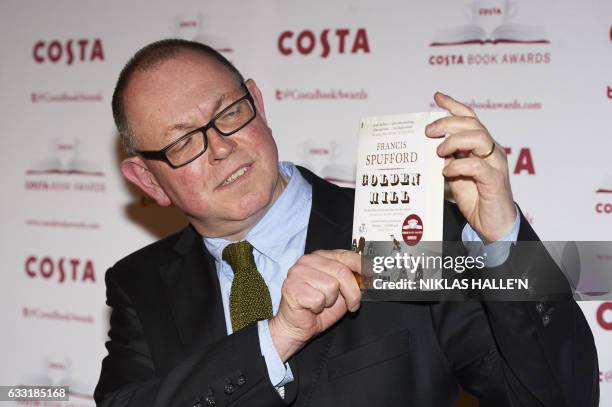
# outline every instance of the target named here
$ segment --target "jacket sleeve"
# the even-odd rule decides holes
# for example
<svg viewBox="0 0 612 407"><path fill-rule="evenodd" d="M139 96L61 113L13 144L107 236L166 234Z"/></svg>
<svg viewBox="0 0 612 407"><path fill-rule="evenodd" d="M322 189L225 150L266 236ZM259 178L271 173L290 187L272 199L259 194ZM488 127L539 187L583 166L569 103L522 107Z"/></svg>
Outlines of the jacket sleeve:
<svg viewBox="0 0 612 407"><path fill-rule="evenodd" d="M112 268L106 273L107 303L112 309L110 320L109 340L106 344L109 353L103 360L100 378L94 394L96 405L105 407L150 406L224 406L230 404L237 406L286 406L292 401L291 392L287 392L286 399L281 398L269 380L265 363L260 351L257 327L255 323L185 357L166 375L160 375L153 361L138 314L131 299L121 287L115 275L116 270Z"/></svg>
<svg viewBox="0 0 612 407"><path fill-rule="evenodd" d="M563 295L557 288L553 297L543 296L535 301L491 301L443 302L433 305L431 310L440 345L462 387L479 398L481 406L597 406L599 402L599 388L597 355L593 337L587 322L567 287ZM540 274L540 283L550 282L552 277L559 288L565 281L560 271L543 246L537 242L537 237L523 216L517 249L513 249L507 261L500 267L527 274L537 280ZM520 250L522 241L531 241L525 250Z"/></svg>

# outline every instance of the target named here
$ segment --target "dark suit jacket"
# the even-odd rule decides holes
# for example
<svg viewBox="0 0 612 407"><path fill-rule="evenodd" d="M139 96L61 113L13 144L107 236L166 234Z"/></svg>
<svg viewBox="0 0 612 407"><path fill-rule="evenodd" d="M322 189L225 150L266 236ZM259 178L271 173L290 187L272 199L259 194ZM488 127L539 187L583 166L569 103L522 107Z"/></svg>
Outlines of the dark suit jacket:
<svg viewBox="0 0 612 407"><path fill-rule="evenodd" d="M181 232L151 245L123 259L106 273L107 303L112 309L107 356L104 360L95 398L98 405L109 406L277 406L450 406L455 405L459 386L479 397L481 406L593 406L598 404L599 390L597 356L591 332L577 304L570 298L560 301L536 304L532 302L450 302L446 303L364 302L358 312L347 315L333 327L310 342L289 361L296 380L287 386L284 401L268 380L266 365L260 351L256 323L227 336L214 260L193 228L189 227ZM351 241L354 191L329 184L307 171L300 169L313 188L313 203L307 232L306 253L319 249L350 248ZM454 205L445 204L444 240L458 240L465 221ZM518 240L537 240L536 235L523 217ZM511 254L509 261L521 261Z"/></svg>

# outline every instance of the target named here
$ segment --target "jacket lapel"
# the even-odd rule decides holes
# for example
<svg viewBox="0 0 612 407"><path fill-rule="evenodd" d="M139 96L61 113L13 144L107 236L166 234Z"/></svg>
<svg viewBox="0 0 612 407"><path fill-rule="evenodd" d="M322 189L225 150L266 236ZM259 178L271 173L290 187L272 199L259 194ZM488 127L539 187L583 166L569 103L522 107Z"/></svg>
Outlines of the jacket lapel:
<svg viewBox="0 0 612 407"><path fill-rule="evenodd" d="M306 180L312 185L312 208L308 226L305 253L310 253L317 250L326 249L350 248L354 200L354 190L343 189L327 182L318 177L308 170L301 167L297 167Z"/></svg>
<svg viewBox="0 0 612 407"><path fill-rule="evenodd" d="M171 310L183 349L183 357L226 336L226 326L218 278L213 258L207 251L200 237L192 227L186 227L174 248L179 256L160 266L159 272L166 294L167 305ZM303 176L312 186L313 199L306 240L305 253L323 249L349 248L352 234L353 194L351 190L342 189L324 181L309 171L298 167ZM307 405L325 364L326 356L332 343L335 327L309 342L291 361L292 368L298 369L300 405Z"/></svg>
<svg viewBox="0 0 612 407"><path fill-rule="evenodd" d="M322 180L309 171L298 167L301 173L312 186L312 207L307 232L305 252L307 254L317 250L327 249L350 248L352 230L353 198L352 191L341 189ZM298 371L299 383L299 405L308 405L325 365L326 357L333 341L335 327L328 330L310 342L295 356L294 361Z"/></svg>
<svg viewBox="0 0 612 407"><path fill-rule="evenodd" d="M175 260L160 266L160 275L167 293L167 297L186 356L190 354L197 348L205 348L210 344L226 336L225 321L218 279L213 258L206 250L201 238L192 227L187 227L175 246L175 250L179 255Z"/></svg>

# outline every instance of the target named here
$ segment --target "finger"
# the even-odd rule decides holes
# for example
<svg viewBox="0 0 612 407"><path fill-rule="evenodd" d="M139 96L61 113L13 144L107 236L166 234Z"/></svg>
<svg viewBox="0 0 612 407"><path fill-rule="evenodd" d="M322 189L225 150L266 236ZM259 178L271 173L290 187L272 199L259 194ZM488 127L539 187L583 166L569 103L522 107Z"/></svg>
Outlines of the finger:
<svg viewBox="0 0 612 407"><path fill-rule="evenodd" d="M293 287L295 288L289 290L289 296L294 300L289 302L297 304L298 308L309 310L315 314L320 314L326 307L326 299L324 293L313 287L305 281L301 281Z"/></svg>
<svg viewBox="0 0 612 407"><path fill-rule="evenodd" d="M330 308L326 308L326 312L321 314L320 317L321 323L323 327L328 327L332 325L345 315L347 311L347 305L345 301L342 296L338 296L337 301Z"/></svg>
<svg viewBox="0 0 612 407"><path fill-rule="evenodd" d="M486 155L491 149L493 141L487 132L483 130L470 130L459 133L452 134L445 139L437 148L437 152L440 157L444 157L452 155L458 152L470 152L475 155L478 156Z"/></svg>
<svg viewBox="0 0 612 407"><path fill-rule="evenodd" d="M334 275L341 283L341 293L347 302L347 306L352 313L360 307L362 294L361 287L362 259L360 255L352 251L338 249L330 251L317 251L315 253L330 260L339 262L346 266L347 270L341 268L325 267L326 271L334 273Z"/></svg>
<svg viewBox="0 0 612 407"><path fill-rule="evenodd" d="M450 113L455 116L465 116L476 117L476 115L472 109L465 105L457 101L451 97L440 92L436 92L434 95L434 100L439 107L445 109Z"/></svg>
<svg viewBox="0 0 612 407"><path fill-rule="evenodd" d="M496 181L495 173L495 169L482 159L475 157L470 157L466 158L453 160L443 168L443 175L448 178L458 177L463 176L472 178L476 181L483 184L489 184Z"/></svg>
<svg viewBox="0 0 612 407"><path fill-rule="evenodd" d="M332 260L335 260L347 266L350 270L354 272L361 273L361 256L353 251L347 250L338 249L336 250L321 250L314 253Z"/></svg>
<svg viewBox="0 0 612 407"><path fill-rule="evenodd" d="M361 299L361 292L357 278L361 279L354 274L352 268L356 269L355 273L361 273L361 257L354 252L342 250L336 251L319 251L312 254L309 259L309 265L315 269L329 275L339 282L338 289L347 302L347 306L350 311L354 311L359 308ZM346 263L350 264L350 267L345 264ZM342 260L342 262L337 260L338 259Z"/></svg>
<svg viewBox="0 0 612 407"><path fill-rule="evenodd" d="M465 116L450 116L438 119L426 126L425 131L426 136L431 137L441 137L448 134L474 130L486 130L477 118Z"/></svg>
<svg viewBox="0 0 612 407"><path fill-rule="evenodd" d="M321 292L324 296L325 307L329 307L335 303L340 292L340 281L334 277L322 271L314 269L310 269L304 272L304 281L313 288Z"/></svg>

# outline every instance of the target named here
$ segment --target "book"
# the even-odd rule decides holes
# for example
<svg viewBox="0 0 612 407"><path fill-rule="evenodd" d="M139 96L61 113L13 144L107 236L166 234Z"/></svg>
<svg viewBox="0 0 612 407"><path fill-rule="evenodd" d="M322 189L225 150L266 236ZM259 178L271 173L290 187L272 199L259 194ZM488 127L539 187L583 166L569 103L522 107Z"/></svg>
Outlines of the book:
<svg viewBox="0 0 612 407"><path fill-rule="evenodd" d="M425 127L433 121L446 116L446 112L427 112L384 116L370 117L361 120L359 132L353 231L353 248L356 252L367 255L372 255L373 247L371 242L391 242L391 250L402 252L421 241L442 242L443 220L444 178L442 174L444 159L437 155L436 148L443 140L425 137Z"/></svg>
<svg viewBox="0 0 612 407"><path fill-rule="evenodd" d="M511 43L528 44L548 44L549 42L545 37L544 30L540 27L511 23L509 24L502 24L494 28L490 33L483 27L476 25L465 25L442 30L437 33L434 40L429 46L438 46L461 45L478 44L482 45L487 44Z"/></svg>

